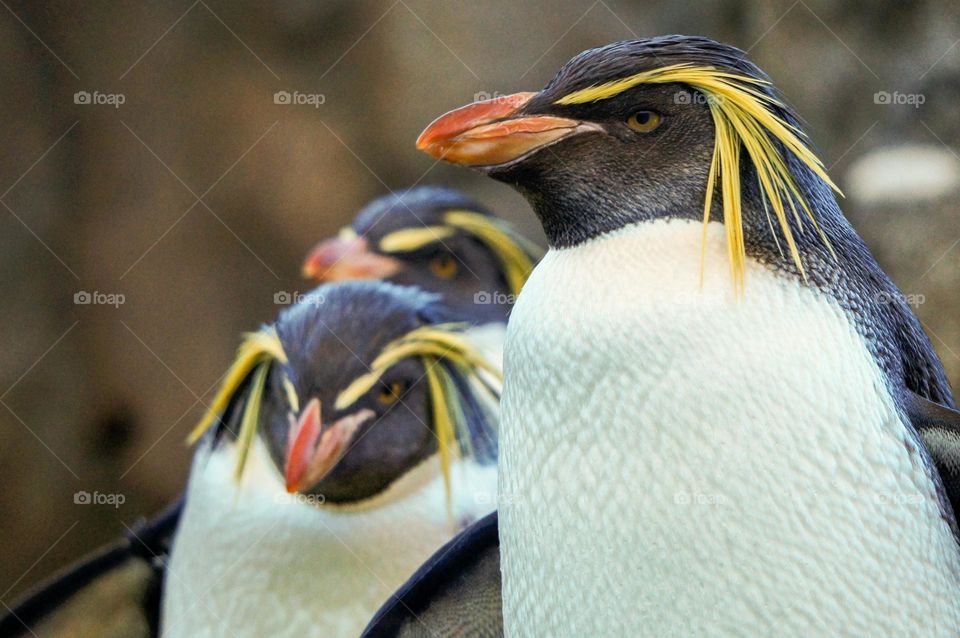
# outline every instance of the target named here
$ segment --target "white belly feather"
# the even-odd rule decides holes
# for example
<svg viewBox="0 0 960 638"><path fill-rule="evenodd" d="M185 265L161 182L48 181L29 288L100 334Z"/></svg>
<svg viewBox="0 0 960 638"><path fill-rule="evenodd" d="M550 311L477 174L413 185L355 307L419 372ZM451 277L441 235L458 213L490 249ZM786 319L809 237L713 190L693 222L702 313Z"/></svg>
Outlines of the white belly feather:
<svg viewBox="0 0 960 638"><path fill-rule="evenodd" d="M197 454L191 473L186 506L175 541L164 587L162 635L171 638L290 636L294 637L355 638L383 602L442 544L457 531L449 524L444 504L444 489L437 458L430 458L362 509L318 507L288 495L258 439L251 452L239 490L233 479L235 457L232 445L224 445L212 454ZM463 462L453 465L454 522L461 524L478 518L495 507L496 469Z"/></svg>
<svg viewBox="0 0 960 638"><path fill-rule="evenodd" d="M880 371L857 332L830 298L749 261L744 296L738 300L732 291L722 226L710 224L704 284L700 286L701 223L679 221L645 223L575 248L549 252L522 291L508 328L501 442L501 526L506 628L511 636L872 636L957 636L960 631L960 562L954 537L941 516L928 471L910 443Z"/></svg>

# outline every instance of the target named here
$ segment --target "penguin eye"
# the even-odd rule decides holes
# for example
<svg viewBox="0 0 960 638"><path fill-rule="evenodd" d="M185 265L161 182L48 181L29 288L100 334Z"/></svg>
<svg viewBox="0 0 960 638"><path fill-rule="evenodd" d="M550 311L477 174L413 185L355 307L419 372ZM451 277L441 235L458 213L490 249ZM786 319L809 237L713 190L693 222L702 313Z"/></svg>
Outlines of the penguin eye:
<svg viewBox="0 0 960 638"><path fill-rule="evenodd" d="M390 406L396 403L405 390L404 384L398 382L394 382L387 386L383 386L378 393L377 398L378 403L384 406Z"/></svg>
<svg viewBox="0 0 960 638"><path fill-rule="evenodd" d="M640 133L648 133L658 128L662 121L662 116L654 111L646 110L642 110L636 112L629 117L626 122L629 128Z"/></svg>
<svg viewBox="0 0 960 638"><path fill-rule="evenodd" d="M451 279L458 273L458 263L451 254L445 253L435 257L430 261L429 266L432 273L439 278L444 279Z"/></svg>

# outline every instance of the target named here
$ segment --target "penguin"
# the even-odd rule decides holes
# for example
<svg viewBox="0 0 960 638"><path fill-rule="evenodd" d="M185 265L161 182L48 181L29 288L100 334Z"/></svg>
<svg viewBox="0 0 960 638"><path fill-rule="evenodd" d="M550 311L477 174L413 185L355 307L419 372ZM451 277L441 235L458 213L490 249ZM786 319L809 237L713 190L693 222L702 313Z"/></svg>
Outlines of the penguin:
<svg viewBox="0 0 960 638"><path fill-rule="evenodd" d="M402 285L414 285L440 294L455 319L484 329L472 330L472 338L495 363L500 359L508 314L524 282L543 253L541 248L478 202L456 189L437 186L419 186L385 195L371 201L358 212L353 221L335 236L317 243L306 257L302 268L304 276L319 283L352 279L379 279Z"/></svg>
<svg viewBox="0 0 960 638"><path fill-rule="evenodd" d="M435 293L377 281L351 281L323 285L282 311L274 323L246 336L208 412L191 437L198 443L181 512L171 512L163 526L153 526L153 536L172 536L170 557L158 564L160 586L152 584L149 601L138 595L144 607L159 608L159 614L120 634L151 636L357 636L378 606L438 547L495 507L499 369L486 361L469 339L470 327L448 321L451 314ZM32 626L62 634L85 626L56 591L49 590L33 603L17 607L6 624L27 634ZM93 562L58 588L121 581L119 567L135 564L124 546ZM148 533L134 529L128 544L150 555ZM119 599L115 594L98 607L110 611ZM52 601L64 603L52 614Z"/></svg>
<svg viewBox="0 0 960 638"><path fill-rule="evenodd" d="M186 493L186 503L174 541L163 593L161 631L163 636L356 636L377 607L436 549L460 529L494 508L496 483L495 426L496 396L487 380L498 372L447 321L437 295L381 282L345 282L321 287L281 313L274 324L246 338L207 417L195 432L202 437Z"/></svg>
<svg viewBox="0 0 960 638"><path fill-rule="evenodd" d="M587 51L569 61L543 90L464 106L437 119L419 136L418 147L436 157L477 169L519 190L528 199L551 245L532 274L511 314L505 346L498 524L503 630L509 636L955 636L960 634L960 549L955 511L960 423L940 362L909 306L842 214L832 183L797 117L763 72L741 50L702 37L669 36L620 42ZM460 581L424 588L420 609L454 599ZM382 612L365 635L392 635L412 626ZM461 554L473 552L468 535Z"/></svg>

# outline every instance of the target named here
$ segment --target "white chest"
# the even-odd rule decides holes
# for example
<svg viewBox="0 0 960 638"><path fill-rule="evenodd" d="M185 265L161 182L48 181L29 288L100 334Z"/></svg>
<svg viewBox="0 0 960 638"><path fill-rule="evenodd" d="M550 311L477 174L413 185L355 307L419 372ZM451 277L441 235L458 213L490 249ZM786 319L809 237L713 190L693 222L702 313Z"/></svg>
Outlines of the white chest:
<svg viewBox="0 0 960 638"><path fill-rule="evenodd" d="M841 311L826 297L749 263L744 297L735 299L728 273L722 225L710 225L704 284L700 285L701 224L675 221L650 223L578 248L551 252L537 267L513 312L507 336L501 441L501 528L506 626L510 635L597 636L955 636L960 630L960 563L951 530L941 518L933 485L898 416L878 367Z"/></svg>
<svg viewBox="0 0 960 638"><path fill-rule="evenodd" d="M240 487L233 482L234 454L226 445L210 455L198 454L191 475L186 504L168 568L163 600L162 631L164 636L196 638L226 636L239 638L271 636L355 638L383 602L455 531L448 522L437 458L431 458L367 508L352 511L316 507L287 494L259 442L253 447ZM496 470L460 462L453 467L455 521L469 521L495 508Z"/></svg>

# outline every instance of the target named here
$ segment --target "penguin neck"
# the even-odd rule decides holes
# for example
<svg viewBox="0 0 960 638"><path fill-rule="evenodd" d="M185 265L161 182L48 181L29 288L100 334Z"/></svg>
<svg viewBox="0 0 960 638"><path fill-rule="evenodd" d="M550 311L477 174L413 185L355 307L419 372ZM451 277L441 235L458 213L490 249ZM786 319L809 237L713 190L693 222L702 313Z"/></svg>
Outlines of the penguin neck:
<svg viewBox="0 0 960 638"><path fill-rule="evenodd" d="M623 180L592 180L587 188L580 188L566 176L558 177L551 171L531 170L525 173L511 174L509 180L526 197L538 218L552 248L571 248L644 222L676 220L702 221L707 174L705 170L680 176L670 185L633 184ZM786 218L807 276L817 283L828 282L835 278L839 269L835 255L862 254L862 242L845 219L829 186L808 167L791 155L787 163L802 195L815 215L816 225L799 205L795 203L796 215L785 200ZM741 176L741 219L747 255L759 262L794 277L803 277L795 262L772 209L762 194L755 170L744 163ZM724 224L721 186L717 184L712 200L710 221Z"/></svg>
<svg viewBox="0 0 960 638"><path fill-rule="evenodd" d="M522 180L511 182L528 201L541 224L550 247L560 249L574 247L641 222L662 219L702 219L702 213L697 214L696 189L680 189L668 197L643 191L634 185L625 183L609 184L604 181L593 182L588 188L578 188L562 176L554 176L550 171L539 171L531 175L523 175ZM699 190L700 211L702 210L703 186Z"/></svg>

